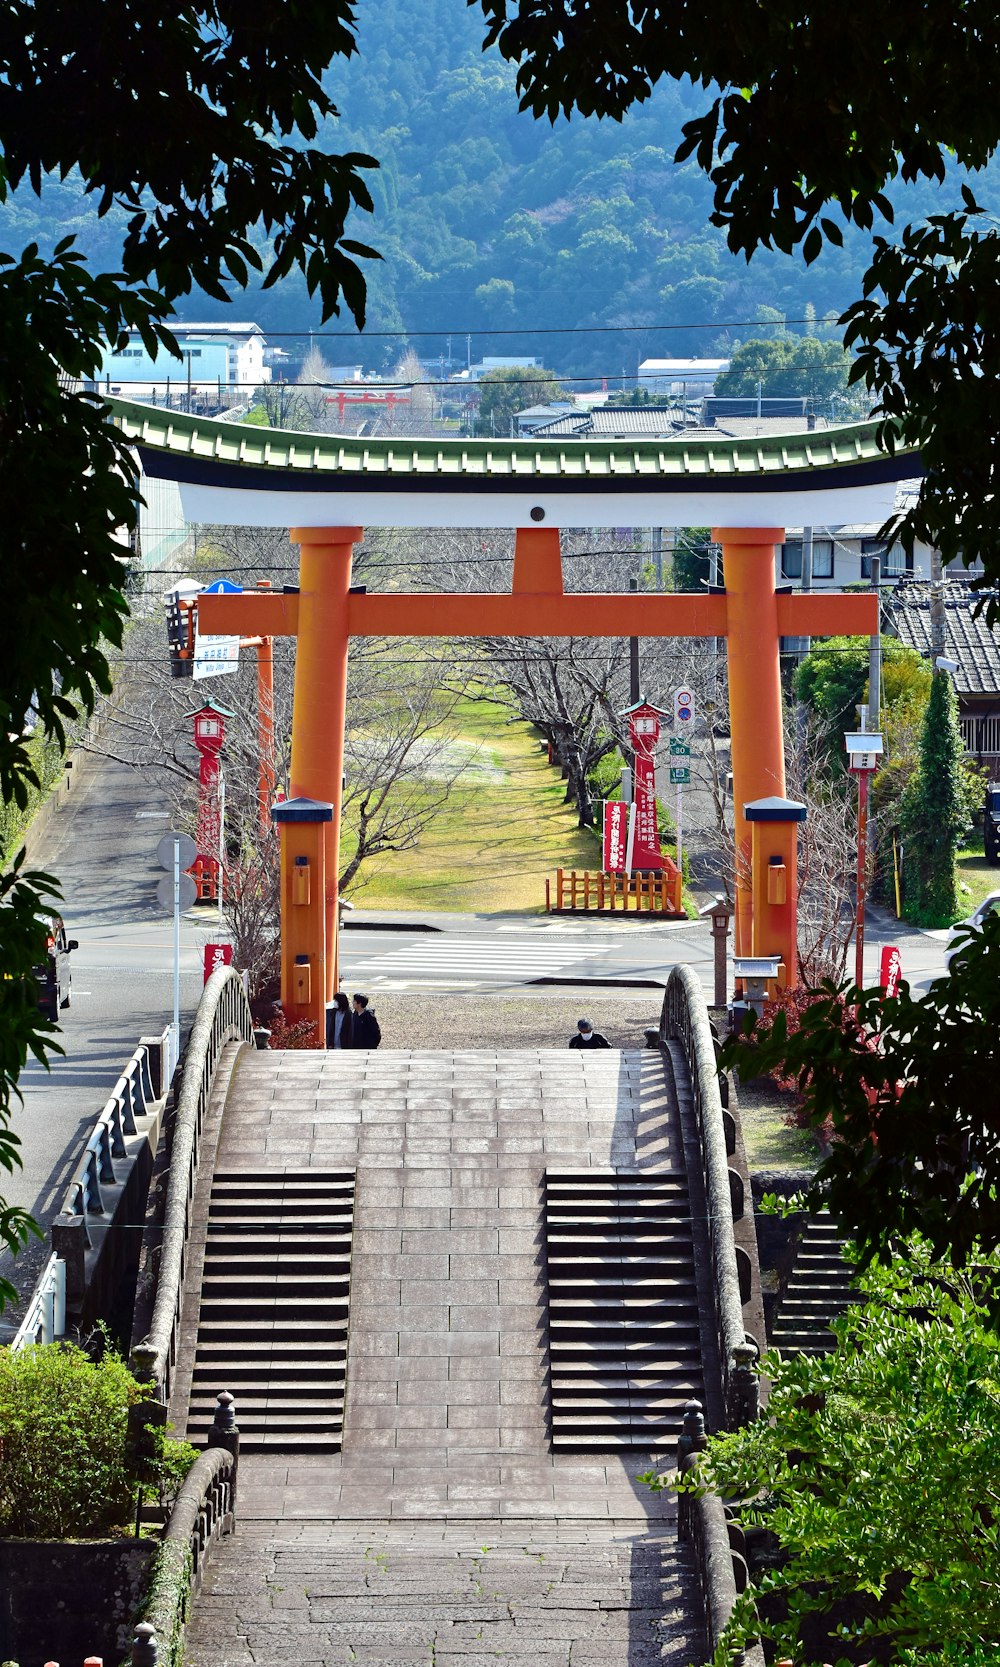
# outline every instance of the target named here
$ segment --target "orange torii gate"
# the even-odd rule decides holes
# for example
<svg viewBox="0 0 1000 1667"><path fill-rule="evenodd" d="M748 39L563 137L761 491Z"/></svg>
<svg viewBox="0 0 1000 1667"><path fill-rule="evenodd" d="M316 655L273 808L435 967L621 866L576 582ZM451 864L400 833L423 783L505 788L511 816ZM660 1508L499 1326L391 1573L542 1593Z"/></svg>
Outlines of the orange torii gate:
<svg viewBox="0 0 1000 1667"><path fill-rule="evenodd" d="M896 481L918 472L912 453L888 457L878 449L875 424L756 441L522 442L359 439L269 432L113 402L120 425L137 443L146 474L178 480L189 520L288 526L301 554L297 590L200 596L199 628L208 634L297 637L290 800L274 809L282 831L282 1001L289 1013L321 1021L337 987L337 882L350 636L725 637L729 674L737 870L736 952L779 955L782 982L796 982L794 832L767 812L751 812L756 839L743 809L749 802L785 798L779 658L781 637L877 633L879 604L873 594L784 594L775 589L775 547L784 540L784 526L883 521L892 510ZM703 524L707 509L714 513L713 537L723 548L722 594L565 594L558 527ZM370 594L352 589L352 556L363 530L344 511L378 526L506 526L516 529L510 594ZM751 854L757 868L781 862L790 880L779 890L751 879Z"/></svg>

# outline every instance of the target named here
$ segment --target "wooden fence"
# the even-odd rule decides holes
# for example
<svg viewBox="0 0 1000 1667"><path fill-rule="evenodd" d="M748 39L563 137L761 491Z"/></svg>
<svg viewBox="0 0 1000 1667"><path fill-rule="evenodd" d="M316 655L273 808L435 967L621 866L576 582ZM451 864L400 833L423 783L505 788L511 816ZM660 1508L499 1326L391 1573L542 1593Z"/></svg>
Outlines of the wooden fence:
<svg viewBox="0 0 1000 1667"><path fill-rule="evenodd" d="M556 869L554 896L552 882L546 878L546 912L658 913L667 917L684 918L681 875L673 863L667 858L661 874L626 874Z"/></svg>

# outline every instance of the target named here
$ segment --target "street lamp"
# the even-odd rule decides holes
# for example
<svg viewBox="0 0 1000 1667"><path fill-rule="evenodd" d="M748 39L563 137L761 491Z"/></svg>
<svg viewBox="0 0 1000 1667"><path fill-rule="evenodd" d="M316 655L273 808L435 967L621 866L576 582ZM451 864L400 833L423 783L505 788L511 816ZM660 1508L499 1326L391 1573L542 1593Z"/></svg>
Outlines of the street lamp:
<svg viewBox="0 0 1000 1667"><path fill-rule="evenodd" d="M863 988L863 959L865 916L865 872L866 868L868 789L869 779L878 767L878 763L884 749L881 734L861 732L846 733L845 740L849 771L857 776L859 785L857 874L856 887L856 952L855 983L859 988Z"/></svg>

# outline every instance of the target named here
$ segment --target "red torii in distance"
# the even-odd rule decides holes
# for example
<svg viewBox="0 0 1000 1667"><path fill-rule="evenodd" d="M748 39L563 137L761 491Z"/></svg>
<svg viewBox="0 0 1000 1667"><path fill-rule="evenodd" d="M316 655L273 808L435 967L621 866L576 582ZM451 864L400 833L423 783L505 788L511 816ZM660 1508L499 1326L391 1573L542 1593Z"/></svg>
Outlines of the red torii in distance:
<svg viewBox="0 0 1000 1667"><path fill-rule="evenodd" d="M878 599L868 594L782 594L775 590L775 548L785 537L781 528L715 528L712 537L722 546L724 594L564 594L558 528L517 528L511 594L351 594L352 549L362 538L361 527L294 528L290 536L300 549L300 582L298 594L203 595L199 600L199 629L210 634L296 635L298 639L292 728L291 797L332 805L332 816L323 826L325 911L315 985L307 994L297 967L316 963L320 936L312 909L290 909L283 920L282 1000L291 1013L321 1022L324 1006L338 987L337 885L349 644L350 636L420 637L531 636L622 637L725 637L729 677L737 867L736 953L780 953L785 983L796 983L794 943L754 942L752 927L751 841L744 803L785 794L779 655L780 637L877 633Z"/></svg>

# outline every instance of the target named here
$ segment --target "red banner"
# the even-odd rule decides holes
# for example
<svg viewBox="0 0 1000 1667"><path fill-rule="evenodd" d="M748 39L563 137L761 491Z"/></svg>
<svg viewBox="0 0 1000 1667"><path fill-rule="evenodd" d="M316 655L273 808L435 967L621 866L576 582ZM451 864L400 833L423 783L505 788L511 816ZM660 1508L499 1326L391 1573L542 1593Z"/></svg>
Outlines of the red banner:
<svg viewBox="0 0 1000 1667"><path fill-rule="evenodd" d="M652 757L637 753L634 762L635 829L631 858L631 871L644 870L662 871L663 863L658 832L654 764Z"/></svg>
<svg viewBox="0 0 1000 1667"><path fill-rule="evenodd" d="M220 966L231 966L233 958L233 945L223 943L207 943L204 948L204 979L206 983L213 972Z"/></svg>
<svg viewBox="0 0 1000 1667"><path fill-rule="evenodd" d="M897 996L901 977L901 955L898 947L886 945L882 947L880 962L880 986L885 999Z"/></svg>
<svg viewBox="0 0 1000 1667"><path fill-rule="evenodd" d="M626 853L628 818L628 805L620 801L605 801L604 806L603 837L603 854L602 861L603 871L607 873L623 872L626 868Z"/></svg>

